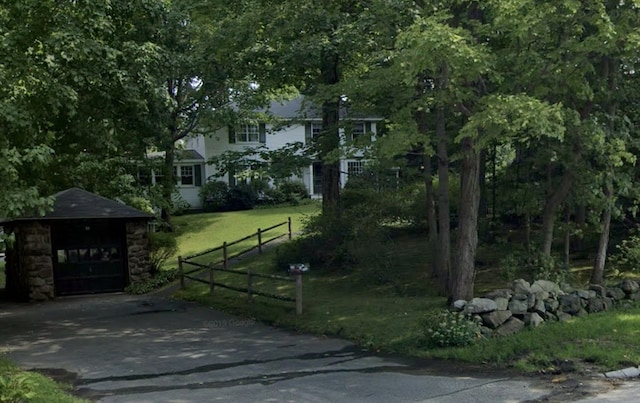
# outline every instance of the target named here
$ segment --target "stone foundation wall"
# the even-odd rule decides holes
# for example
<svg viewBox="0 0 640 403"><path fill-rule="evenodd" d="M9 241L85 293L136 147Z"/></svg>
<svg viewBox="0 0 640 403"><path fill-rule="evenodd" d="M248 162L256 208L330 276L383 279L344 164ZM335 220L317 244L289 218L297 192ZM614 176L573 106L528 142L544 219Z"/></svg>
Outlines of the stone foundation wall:
<svg viewBox="0 0 640 403"><path fill-rule="evenodd" d="M126 222L127 247L129 275L130 283L134 283L151 278L151 268L148 249L149 243L147 235L147 221Z"/></svg>
<svg viewBox="0 0 640 403"><path fill-rule="evenodd" d="M14 230L18 250L13 252L9 263L19 285L18 289L21 294L19 298L25 298L31 301L42 301L54 298L54 282L52 258L51 233L48 225L37 222L26 222L16 225Z"/></svg>

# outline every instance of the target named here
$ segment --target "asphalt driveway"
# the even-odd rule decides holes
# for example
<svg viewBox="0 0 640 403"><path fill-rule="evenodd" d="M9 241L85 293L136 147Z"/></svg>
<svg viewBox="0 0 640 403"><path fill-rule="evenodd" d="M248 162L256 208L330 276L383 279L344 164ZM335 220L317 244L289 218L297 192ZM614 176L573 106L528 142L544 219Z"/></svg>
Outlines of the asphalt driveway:
<svg viewBox="0 0 640 403"><path fill-rule="evenodd" d="M363 351L343 340L295 334L224 314L195 304L159 297L120 295L104 295L63 299L43 304L0 304L0 348L22 367L36 369L74 383L80 396L107 402L211 402L215 401L254 402L384 402L397 401L478 402L564 401L571 395L561 388L579 389L581 393L570 396L578 397L604 387L604 383L558 385L539 379L518 378L503 374L483 374L477 371L443 371L426 363L379 356Z"/></svg>

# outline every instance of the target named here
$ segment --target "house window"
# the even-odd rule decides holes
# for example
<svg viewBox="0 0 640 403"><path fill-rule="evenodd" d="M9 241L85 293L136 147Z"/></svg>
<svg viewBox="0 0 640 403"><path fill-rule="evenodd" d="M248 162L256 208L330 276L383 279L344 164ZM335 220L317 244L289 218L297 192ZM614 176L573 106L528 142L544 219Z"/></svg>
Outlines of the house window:
<svg viewBox="0 0 640 403"><path fill-rule="evenodd" d="M193 165L180 165L174 166L174 177L178 186L202 186L202 166L198 164Z"/></svg>
<svg viewBox="0 0 640 403"><path fill-rule="evenodd" d="M316 139L321 135L323 128L321 123L311 123L311 134L312 138Z"/></svg>
<svg viewBox="0 0 640 403"><path fill-rule="evenodd" d="M353 141L361 137L367 133L370 137L372 133L372 122L352 122L349 126L345 128L346 136L346 141Z"/></svg>
<svg viewBox="0 0 640 403"><path fill-rule="evenodd" d="M260 138L260 133L259 126L254 124L244 124L239 126L236 130L236 142L240 143L259 142Z"/></svg>
<svg viewBox="0 0 640 403"><path fill-rule="evenodd" d="M351 140L354 140L361 136L365 134L365 124L362 122L358 123L354 123L352 129L351 136Z"/></svg>
<svg viewBox="0 0 640 403"><path fill-rule="evenodd" d="M193 185L194 183L194 172L193 166L181 166L180 169L180 175L181 185Z"/></svg>
<svg viewBox="0 0 640 403"><path fill-rule="evenodd" d="M364 172L365 162L360 160L358 161L348 161L347 165L347 169L348 175L359 175L363 173Z"/></svg>
<svg viewBox="0 0 640 403"><path fill-rule="evenodd" d="M309 143L313 140L317 140L320 136L322 134L323 128L322 124L320 123L307 123L305 126L305 138L307 143Z"/></svg>

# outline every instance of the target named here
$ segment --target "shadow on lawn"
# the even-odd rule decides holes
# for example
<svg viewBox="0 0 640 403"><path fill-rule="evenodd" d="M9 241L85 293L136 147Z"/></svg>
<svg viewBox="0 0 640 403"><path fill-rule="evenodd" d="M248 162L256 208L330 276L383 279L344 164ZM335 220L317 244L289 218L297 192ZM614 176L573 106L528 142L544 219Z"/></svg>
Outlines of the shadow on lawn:
<svg viewBox="0 0 640 403"><path fill-rule="evenodd" d="M206 228L217 222L221 221L223 213L215 212L210 213L204 213L192 214L175 217L173 224L176 237L187 234L202 232Z"/></svg>

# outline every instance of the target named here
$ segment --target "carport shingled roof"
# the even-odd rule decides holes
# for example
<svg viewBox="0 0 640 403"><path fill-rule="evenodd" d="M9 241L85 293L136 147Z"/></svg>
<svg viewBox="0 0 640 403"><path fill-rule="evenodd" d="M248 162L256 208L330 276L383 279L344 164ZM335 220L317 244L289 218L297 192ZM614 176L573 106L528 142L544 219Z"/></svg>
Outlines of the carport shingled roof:
<svg viewBox="0 0 640 403"><path fill-rule="evenodd" d="M139 210L126 205L89 192L78 188L71 188L54 194L54 206L53 210L42 217L24 217L15 219L12 221L33 220L83 219L135 218L153 218L153 215Z"/></svg>

